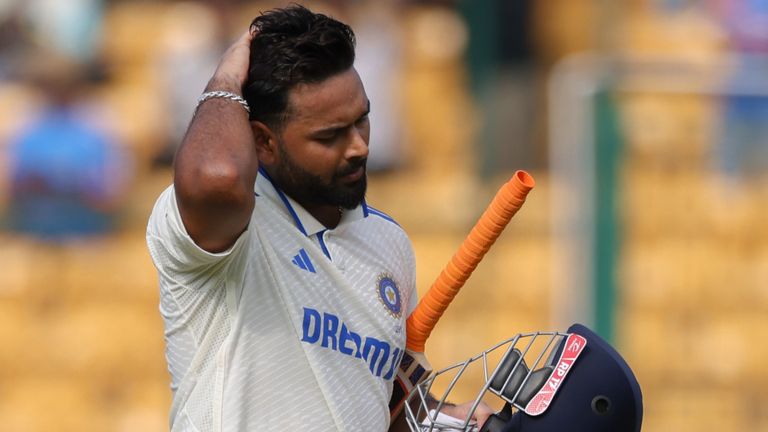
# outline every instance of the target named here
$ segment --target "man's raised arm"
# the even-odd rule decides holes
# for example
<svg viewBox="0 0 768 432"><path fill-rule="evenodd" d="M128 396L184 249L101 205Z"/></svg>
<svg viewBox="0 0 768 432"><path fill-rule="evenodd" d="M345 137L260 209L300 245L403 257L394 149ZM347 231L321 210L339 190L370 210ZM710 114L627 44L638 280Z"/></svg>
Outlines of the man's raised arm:
<svg viewBox="0 0 768 432"><path fill-rule="evenodd" d="M229 248L247 227L254 205L254 187L258 166L253 133L249 121L248 113L243 105L230 97L213 96L200 103L177 153L174 168L174 187L181 216L187 231L198 246L210 252L220 252ZM219 91L242 97L242 88L248 76L250 43L254 35L250 30L244 34L226 51L204 92Z"/></svg>

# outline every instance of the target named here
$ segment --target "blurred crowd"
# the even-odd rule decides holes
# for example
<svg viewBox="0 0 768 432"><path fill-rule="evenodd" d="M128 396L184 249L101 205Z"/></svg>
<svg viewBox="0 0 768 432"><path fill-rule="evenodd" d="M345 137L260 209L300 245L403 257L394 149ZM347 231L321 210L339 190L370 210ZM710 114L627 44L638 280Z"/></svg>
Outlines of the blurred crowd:
<svg viewBox="0 0 768 432"><path fill-rule="evenodd" d="M283 5L288 1L198 0L137 1L119 0L7 0L0 3L0 168L0 227L54 241L106 233L120 225L126 194L150 169L168 167L192 115L194 107L224 48L260 11ZM309 6L349 22L356 31L358 46L356 63L374 107L370 172L393 172L412 165L428 151L447 149L447 154L460 155L456 149L472 139L480 118L489 118L487 126L477 138L484 155L465 162L489 174L520 163L541 166L545 154L532 146L536 91L529 84L534 77L531 19L533 1L490 1L481 9L469 1L437 0L327 0L306 2ZM475 112L470 97L475 97L487 107L483 112ZM509 133L520 137L518 145L503 146ZM452 123L457 132L441 123Z"/></svg>
<svg viewBox="0 0 768 432"><path fill-rule="evenodd" d="M0 184L5 186L2 195L6 203L3 222L9 229L51 241L58 241L108 232L113 228L115 214L132 172L131 156L120 143L108 124L108 109L103 102L92 96L93 89L104 84L107 78L100 60L100 45L103 5L101 1L85 1L67 3L48 1L18 2L3 2L0 7L0 91L2 95L3 125L0 135L0 155L4 176Z"/></svg>
<svg viewBox="0 0 768 432"><path fill-rule="evenodd" d="M276 1L215 0L202 1L52 0L0 1L0 168L0 221L5 228L55 240L107 232L119 224L120 206L127 192L149 167L168 167L191 117L198 96L225 46L259 11L287 3ZM439 68L448 60L461 65L454 83L467 93L469 108L458 115L471 132L459 140L461 145L471 140L472 170L482 178L517 167L547 169L545 89L548 69L570 51L593 49L616 55L632 38L618 35L616 23L637 8L656 9L665 20L699 22L698 30L722 49L741 56L727 81L739 89L725 96L722 111L724 125L717 153L718 168L733 175L765 168L768 104L756 94L743 94L744 83L754 82L758 88L768 66L768 1L701 0L697 1L670 0L603 2L486 1L481 5L467 0L311 1L308 5L350 22L357 33L359 47L357 65L374 105L373 145L369 166L372 172L398 170L440 145L419 145L440 133L419 132L420 114L411 109L414 96L404 77L411 65L427 57ZM573 15L587 22L578 26L563 20L562 28L552 27L558 16ZM406 32L414 10L430 9ZM417 103L436 105L425 92ZM428 87L433 76L425 76L418 88ZM590 22L598 26L577 38L578 31L588 29ZM411 68L411 82L420 78Z"/></svg>

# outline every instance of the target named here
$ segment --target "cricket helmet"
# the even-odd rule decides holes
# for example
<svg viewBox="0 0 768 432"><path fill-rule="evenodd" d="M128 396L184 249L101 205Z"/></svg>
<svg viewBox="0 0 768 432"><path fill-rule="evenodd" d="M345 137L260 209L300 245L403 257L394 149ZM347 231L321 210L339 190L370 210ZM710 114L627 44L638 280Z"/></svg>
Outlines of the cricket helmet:
<svg viewBox="0 0 768 432"><path fill-rule="evenodd" d="M444 430L449 427L456 431L477 431L471 419L474 409L463 419L446 420L439 410L447 401L458 380L474 366L483 370L483 376L487 378L475 401L475 405L490 396L504 400L504 407L487 421L480 432L547 432L551 431L600 432L640 432L643 410L641 389L631 369L618 352L599 336L582 324L574 324L565 333L553 332L540 332L517 335L461 363L437 372L413 391L406 406L406 415L412 431ZM434 383L442 377L450 383L435 408L426 403L426 395L438 388Z"/></svg>

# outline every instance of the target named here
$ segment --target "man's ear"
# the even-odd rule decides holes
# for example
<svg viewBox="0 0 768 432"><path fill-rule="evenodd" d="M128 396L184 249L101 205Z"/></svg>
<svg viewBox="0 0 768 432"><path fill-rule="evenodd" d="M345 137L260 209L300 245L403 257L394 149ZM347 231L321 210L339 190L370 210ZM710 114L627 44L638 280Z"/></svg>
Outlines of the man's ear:
<svg viewBox="0 0 768 432"><path fill-rule="evenodd" d="M278 153L278 142L277 135L265 124L259 121L252 121L250 122L255 141L255 147L258 159L261 164L268 165L272 165L277 161Z"/></svg>

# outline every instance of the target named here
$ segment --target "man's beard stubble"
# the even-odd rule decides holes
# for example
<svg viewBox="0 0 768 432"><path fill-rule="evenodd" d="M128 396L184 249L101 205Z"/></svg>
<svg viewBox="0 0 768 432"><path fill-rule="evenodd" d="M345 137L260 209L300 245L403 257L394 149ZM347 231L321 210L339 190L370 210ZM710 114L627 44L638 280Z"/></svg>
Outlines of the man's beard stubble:
<svg viewBox="0 0 768 432"><path fill-rule="evenodd" d="M278 186L289 196L303 205L330 205L349 209L353 209L359 205L364 198L367 187L367 177L365 173L358 181L348 185L340 184L338 179L354 172L361 167L365 170L366 159L355 159L343 170L335 172L329 184L324 182L320 177L307 171L294 162L281 145L277 147L280 153L280 161L273 176Z"/></svg>

